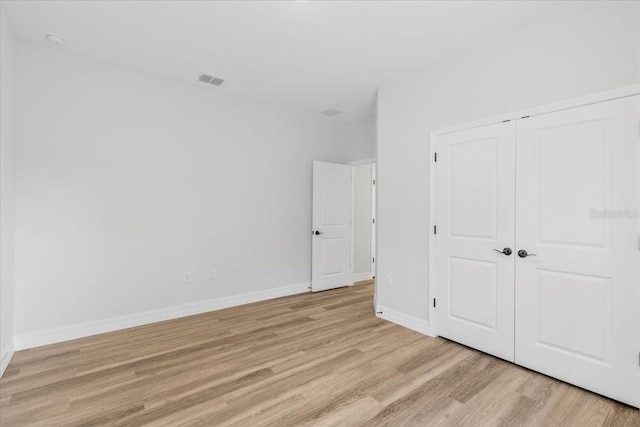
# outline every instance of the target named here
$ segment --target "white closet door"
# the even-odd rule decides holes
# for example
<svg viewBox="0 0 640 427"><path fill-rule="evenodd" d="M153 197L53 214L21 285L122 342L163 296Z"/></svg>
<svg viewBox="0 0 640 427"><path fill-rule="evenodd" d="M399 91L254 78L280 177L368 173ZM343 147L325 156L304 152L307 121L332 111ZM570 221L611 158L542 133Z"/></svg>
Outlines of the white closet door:
<svg viewBox="0 0 640 427"><path fill-rule="evenodd" d="M640 383L638 314L640 310L640 239L636 209L640 208L640 137L640 97L636 96L520 120L517 125L517 250L525 250L536 256L516 257L516 363L632 405L640 407Z"/></svg>
<svg viewBox="0 0 640 427"><path fill-rule="evenodd" d="M514 254L506 255L496 251L514 247L515 171L515 124L509 122L448 134L437 139L437 215L436 258L437 326L439 335L510 361L514 361Z"/></svg>

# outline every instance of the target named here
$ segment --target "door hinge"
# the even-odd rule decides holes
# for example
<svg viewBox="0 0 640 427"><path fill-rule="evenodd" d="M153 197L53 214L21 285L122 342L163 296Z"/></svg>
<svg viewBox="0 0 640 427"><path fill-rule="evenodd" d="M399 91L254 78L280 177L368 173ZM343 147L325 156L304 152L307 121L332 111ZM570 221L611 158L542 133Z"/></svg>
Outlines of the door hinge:
<svg viewBox="0 0 640 427"><path fill-rule="evenodd" d="M433 301L433 306L435 309L436 305L436 298L434 298Z"/></svg>
<svg viewBox="0 0 640 427"><path fill-rule="evenodd" d="M525 119L531 117L528 115L526 116L522 116L521 119Z"/></svg>
<svg viewBox="0 0 640 427"><path fill-rule="evenodd" d="M437 157L438 159L437 153L438 152L434 153L434 161L437 162Z"/></svg>
<svg viewBox="0 0 640 427"><path fill-rule="evenodd" d="M373 223L374 225L375 223L375 218L372 219Z"/></svg>
<svg viewBox="0 0 640 427"><path fill-rule="evenodd" d="M373 257L372 260L373 263L375 263L375 257Z"/></svg>
<svg viewBox="0 0 640 427"><path fill-rule="evenodd" d="M376 185L376 181L377 180L373 179L373 185Z"/></svg>
<svg viewBox="0 0 640 427"><path fill-rule="evenodd" d="M433 230L433 234L436 235L437 233L437 227L438 226L434 225Z"/></svg>

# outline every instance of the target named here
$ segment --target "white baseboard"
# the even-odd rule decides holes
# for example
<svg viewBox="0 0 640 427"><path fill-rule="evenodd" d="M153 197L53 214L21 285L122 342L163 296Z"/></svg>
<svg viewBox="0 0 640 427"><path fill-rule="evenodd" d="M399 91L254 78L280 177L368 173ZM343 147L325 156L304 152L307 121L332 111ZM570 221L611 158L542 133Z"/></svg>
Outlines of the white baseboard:
<svg viewBox="0 0 640 427"><path fill-rule="evenodd" d="M14 352L14 347L13 343L8 344L5 349L3 349L1 354L0 355L0 378L1 378L10 362L13 356Z"/></svg>
<svg viewBox="0 0 640 427"><path fill-rule="evenodd" d="M384 319L428 336L434 336L430 333L429 322L397 311L392 310L382 306L377 306L376 309L377 316Z"/></svg>
<svg viewBox="0 0 640 427"><path fill-rule="evenodd" d="M369 280L373 278L373 273L369 272L367 272L365 273L354 274L353 277L353 283L366 280Z"/></svg>
<svg viewBox="0 0 640 427"><path fill-rule="evenodd" d="M271 289L187 304L125 316L73 325L15 336L14 345L16 351L104 333L182 317L223 309L255 302L308 292L310 283L303 283Z"/></svg>

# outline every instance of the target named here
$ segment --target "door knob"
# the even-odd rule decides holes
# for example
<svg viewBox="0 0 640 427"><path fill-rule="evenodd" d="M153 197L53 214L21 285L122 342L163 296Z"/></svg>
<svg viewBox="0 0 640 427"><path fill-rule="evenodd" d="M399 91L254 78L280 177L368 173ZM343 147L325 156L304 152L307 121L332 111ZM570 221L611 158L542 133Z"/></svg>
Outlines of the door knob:
<svg viewBox="0 0 640 427"><path fill-rule="evenodd" d="M538 256L535 254L529 254L526 250L522 249L518 251L518 256L522 258L525 258L529 256Z"/></svg>
<svg viewBox="0 0 640 427"><path fill-rule="evenodd" d="M512 250L510 248L506 247L501 251L497 249L492 249L495 251L499 253L501 253L507 256L511 255L512 254Z"/></svg>
<svg viewBox="0 0 640 427"><path fill-rule="evenodd" d="M317 230L313 233L316 235L320 235L325 233L323 232L321 232Z"/></svg>

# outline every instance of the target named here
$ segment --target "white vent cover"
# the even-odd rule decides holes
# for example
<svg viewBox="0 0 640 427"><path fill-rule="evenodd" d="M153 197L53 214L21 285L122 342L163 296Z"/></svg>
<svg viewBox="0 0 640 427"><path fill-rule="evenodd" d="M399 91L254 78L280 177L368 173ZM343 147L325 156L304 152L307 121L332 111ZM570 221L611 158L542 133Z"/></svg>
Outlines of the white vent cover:
<svg viewBox="0 0 640 427"><path fill-rule="evenodd" d="M330 117L342 114L342 111L330 108L320 112L320 114L322 114Z"/></svg>
<svg viewBox="0 0 640 427"><path fill-rule="evenodd" d="M212 84L210 85L220 86L224 81L225 80L217 77L215 77L205 74L203 74L199 76L198 80L202 82Z"/></svg>

